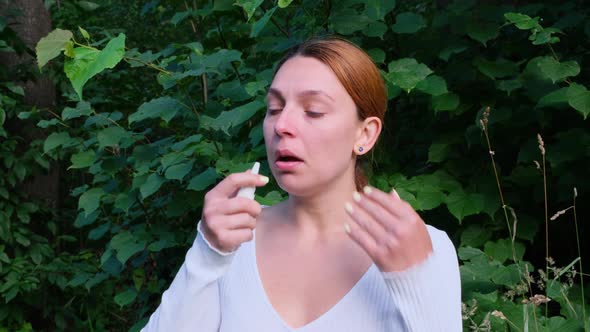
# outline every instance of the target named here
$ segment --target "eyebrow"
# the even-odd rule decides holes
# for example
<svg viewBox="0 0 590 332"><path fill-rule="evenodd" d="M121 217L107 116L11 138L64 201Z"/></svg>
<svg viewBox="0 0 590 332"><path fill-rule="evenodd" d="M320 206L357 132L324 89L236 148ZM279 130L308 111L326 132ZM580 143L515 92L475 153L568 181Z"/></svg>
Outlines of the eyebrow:
<svg viewBox="0 0 590 332"><path fill-rule="evenodd" d="M326 97L331 100L334 101L336 100L328 94L320 90L306 90L299 93L299 96L321 96ZM271 95L277 98L282 102L284 103L285 99L282 93L278 90L274 88L269 88L267 95Z"/></svg>

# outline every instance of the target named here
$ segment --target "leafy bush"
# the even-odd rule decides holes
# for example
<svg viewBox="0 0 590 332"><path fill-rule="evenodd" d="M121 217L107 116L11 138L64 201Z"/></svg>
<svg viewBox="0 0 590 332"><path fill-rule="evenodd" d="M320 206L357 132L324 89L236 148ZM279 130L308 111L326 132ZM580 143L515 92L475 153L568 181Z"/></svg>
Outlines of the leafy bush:
<svg viewBox="0 0 590 332"><path fill-rule="evenodd" d="M583 250L575 239L583 239L582 210L574 204L588 192L590 149L588 73L581 65L588 56L590 29L588 7L573 1L513 6L498 2L453 1L447 5L423 1L396 2L371 0L274 2L221 0L215 1L168 1L96 3L118 18L112 23L87 7L52 8L59 27L37 44L38 65L55 76L62 93L62 109L54 114L44 110L20 110L19 119L35 122L50 133L42 143L31 145L33 160L47 167L46 157L66 164L71 200L66 200L66 209L53 211L51 235L33 237L41 248L36 256L15 234L33 238L32 229L19 215L9 214L14 239L1 237L8 254L0 257L6 264L26 261L25 267L0 270L1 292L7 304L0 307L1 324L13 330L33 321L32 314L44 317L33 329L138 330L156 307L194 238L204 192L225 175L248 168L254 160L262 161L262 173L269 174L262 138L265 92L272 80L273 66L289 47L312 36L339 34L357 43L373 57L387 83L390 101L386 129L370 166L372 184L385 190L393 187L430 223L449 232L460 251L466 330L589 330L588 307L580 277ZM275 185L258 191L257 201L269 205L285 198ZM47 288L60 296L42 309L34 300ZM5 214L12 206L47 217L37 206L15 202L1 206ZM15 308L26 308L34 313L14 316ZM26 278L39 270L47 274L41 278ZM146 19L159 25L135 27ZM548 220L556 211L568 209L552 221ZM3 185L12 198L15 186ZM27 156L12 158L26 164Z"/></svg>

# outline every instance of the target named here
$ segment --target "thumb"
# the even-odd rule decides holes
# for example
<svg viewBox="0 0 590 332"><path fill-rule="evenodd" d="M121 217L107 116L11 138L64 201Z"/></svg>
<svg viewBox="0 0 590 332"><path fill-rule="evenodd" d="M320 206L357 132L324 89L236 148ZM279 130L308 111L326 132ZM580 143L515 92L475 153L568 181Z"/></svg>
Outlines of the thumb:
<svg viewBox="0 0 590 332"><path fill-rule="evenodd" d="M399 200L401 200L401 198L397 192L393 187L390 194L395 198Z"/></svg>

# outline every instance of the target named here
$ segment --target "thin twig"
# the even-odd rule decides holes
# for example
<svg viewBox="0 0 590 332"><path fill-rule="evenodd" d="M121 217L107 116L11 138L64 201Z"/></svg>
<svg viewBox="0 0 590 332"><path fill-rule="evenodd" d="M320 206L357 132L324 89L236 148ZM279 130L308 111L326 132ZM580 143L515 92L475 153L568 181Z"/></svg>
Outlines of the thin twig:
<svg viewBox="0 0 590 332"><path fill-rule="evenodd" d="M577 246L579 261L580 277L582 305L582 310L584 326L584 331L588 332L587 331L586 316L585 307L585 303L584 278L582 259L578 228L576 206L577 190L574 186L573 209L574 221L576 234L576 238Z"/></svg>

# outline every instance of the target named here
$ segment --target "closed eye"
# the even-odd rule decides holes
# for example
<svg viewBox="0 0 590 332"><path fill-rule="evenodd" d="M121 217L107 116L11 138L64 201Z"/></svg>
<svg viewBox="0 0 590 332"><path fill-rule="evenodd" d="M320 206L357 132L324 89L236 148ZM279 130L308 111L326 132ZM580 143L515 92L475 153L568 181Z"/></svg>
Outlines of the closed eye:
<svg viewBox="0 0 590 332"><path fill-rule="evenodd" d="M270 115L274 115L278 114L281 110L282 109L274 109L268 108L267 110L267 114Z"/></svg>
<svg viewBox="0 0 590 332"><path fill-rule="evenodd" d="M306 111L306 113L309 117L314 118L319 118L324 116L324 113L317 112L311 111Z"/></svg>

